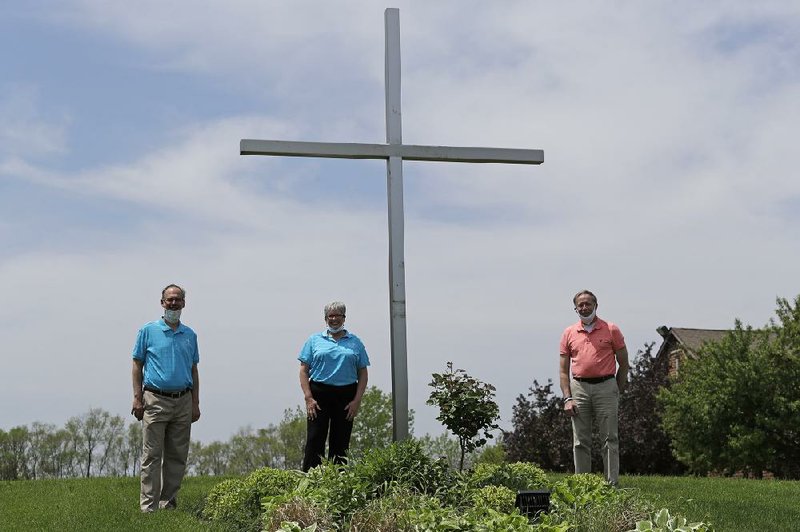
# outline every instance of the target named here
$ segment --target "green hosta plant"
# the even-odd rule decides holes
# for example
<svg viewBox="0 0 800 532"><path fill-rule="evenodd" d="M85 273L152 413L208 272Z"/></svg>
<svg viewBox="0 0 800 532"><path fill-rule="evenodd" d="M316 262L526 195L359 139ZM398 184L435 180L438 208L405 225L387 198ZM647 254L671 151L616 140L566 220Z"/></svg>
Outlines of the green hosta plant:
<svg viewBox="0 0 800 532"><path fill-rule="evenodd" d="M686 519L680 516L671 516L667 508L663 508L656 513L652 521L640 521L636 523L636 527L633 532L705 532L710 530L710 526L704 522L688 523Z"/></svg>
<svg viewBox="0 0 800 532"><path fill-rule="evenodd" d="M313 524L307 527L303 527L299 524L295 522L283 522L278 530L278 531L283 532L315 532L317 529L317 525Z"/></svg>

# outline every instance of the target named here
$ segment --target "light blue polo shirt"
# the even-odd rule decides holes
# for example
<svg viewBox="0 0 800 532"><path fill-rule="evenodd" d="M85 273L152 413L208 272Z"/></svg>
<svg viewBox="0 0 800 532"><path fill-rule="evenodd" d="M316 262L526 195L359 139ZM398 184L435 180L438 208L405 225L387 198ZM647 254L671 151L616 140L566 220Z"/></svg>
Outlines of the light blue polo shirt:
<svg viewBox="0 0 800 532"><path fill-rule="evenodd" d="M359 369L370 366L368 355L362 342L357 336L348 332L337 341L330 337L326 331L313 335L306 341L297 359L309 366L309 376L311 380L330 385L340 386L349 385L357 382Z"/></svg>
<svg viewBox="0 0 800 532"><path fill-rule="evenodd" d="M164 391L177 391L193 387L191 367L199 362L199 356L197 336L192 329L180 323L175 332L161 319L146 324L139 330L132 354L133 359L144 361L144 386L152 387Z"/></svg>

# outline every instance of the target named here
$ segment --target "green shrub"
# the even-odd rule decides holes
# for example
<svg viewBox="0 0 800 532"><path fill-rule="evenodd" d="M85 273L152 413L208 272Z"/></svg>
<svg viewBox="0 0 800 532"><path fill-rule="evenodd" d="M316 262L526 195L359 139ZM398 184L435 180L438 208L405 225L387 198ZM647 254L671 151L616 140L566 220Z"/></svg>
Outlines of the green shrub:
<svg viewBox="0 0 800 532"><path fill-rule="evenodd" d="M635 490L617 489L608 484L601 476L590 474L580 474L567 477L553 486L550 499L550 512L539 517L540 522L545 525L559 525L568 524L570 529L578 532L600 530L612 532L630 530L636 523L649 515L653 507Z"/></svg>
<svg viewBox="0 0 800 532"><path fill-rule="evenodd" d="M371 497L374 489L368 481L354 474L352 465L341 465L325 460L321 465L311 469L308 474L297 493L314 502L321 507L326 508L331 515L338 519L346 519L355 511L364 506Z"/></svg>
<svg viewBox="0 0 800 532"><path fill-rule="evenodd" d="M303 477L302 472L263 468L255 471L243 479L231 479L221 482L212 489L207 499L201 514L204 518L217 522L222 522L234 529L247 531L251 530L256 531L261 530L260 517L262 512L261 501L263 497L280 495L292 492L296 488Z"/></svg>
<svg viewBox="0 0 800 532"><path fill-rule="evenodd" d="M488 485L477 490L472 493L472 502L474 507L487 507L505 513L511 513L515 510L516 492L506 486Z"/></svg>
<svg viewBox="0 0 800 532"><path fill-rule="evenodd" d="M537 465L526 462L518 462L514 463L497 465L488 463L481 463L477 464L469 477L469 483L472 487L477 488L490 485L503 486L515 491L541 489L546 489L549 484L546 474Z"/></svg>
<svg viewBox="0 0 800 532"><path fill-rule="evenodd" d="M360 460L352 462L353 473L372 487L372 496L378 496L389 486L397 486L407 488L412 491L432 495L436 495L446 491L458 480L459 476L453 473L445 461L440 459L433 459L426 454L420 441L415 440L408 440L385 447L367 451Z"/></svg>

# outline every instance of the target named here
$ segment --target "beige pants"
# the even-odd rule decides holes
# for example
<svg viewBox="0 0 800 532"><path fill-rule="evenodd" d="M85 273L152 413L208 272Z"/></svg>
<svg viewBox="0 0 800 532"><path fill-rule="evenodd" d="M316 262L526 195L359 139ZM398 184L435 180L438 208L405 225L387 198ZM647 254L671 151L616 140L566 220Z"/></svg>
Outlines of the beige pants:
<svg viewBox="0 0 800 532"><path fill-rule="evenodd" d="M187 393L178 398L171 398L144 391L145 410L143 421L143 450L141 460L141 484L140 507L142 511L154 511L159 508L172 507L177 506L177 496L186 467L190 440L192 409L192 393Z"/></svg>
<svg viewBox="0 0 800 532"><path fill-rule="evenodd" d="M604 467L604 478L615 486L618 482L619 464L618 413L619 391L616 379L612 378L603 382L594 384L572 380L571 385L572 396L578 411L577 416L572 417L573 439L573 449L575 469L575 473L591 473L592 421L596 421L599 427L599 433L602 444L602 456Z"/></svg>

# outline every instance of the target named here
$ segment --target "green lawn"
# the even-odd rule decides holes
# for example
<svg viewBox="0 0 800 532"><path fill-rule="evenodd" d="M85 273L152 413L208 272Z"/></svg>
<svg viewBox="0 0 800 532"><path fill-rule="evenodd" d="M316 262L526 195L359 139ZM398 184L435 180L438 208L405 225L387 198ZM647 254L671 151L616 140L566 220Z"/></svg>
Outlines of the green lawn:
<svg viewBox="0 0 800 532"><path fill-rule="evenodd" d="M190 477L185 479L181 492L179 510L142 514L138 510L139 478L105 478L0 482L0 530L43 531L132 531L155 530L184 531L218 531L223 530L197 518L197 512L210 489L223 479L217 477ZM717 478L623 476L620 483L622 488L637 488L660 507L668 507L672 513L680 513L691 520L711 521L717 531L800 531L800 482L793 481L753 480Z"/></svg>
<svg viewBox="0 0 800 532"><path fill-rule="evenodd" d="M757 480L724 478L712 478L637 476L622 477L620 483L622 487L638 488L661 507L668 507L672 513L678 512L691 520L700 520L713 523L716 531L800 531L800 481Z"/></svg>
<svg viewBox="0 0 800 532"><path fill-rule="evenodd" d="M213 477L185 478L179 497L179 509L143 515L138 509L139 482L138 478L103 478L25 481L0 481L0 531L132 531L155 530L186 531L223 530L198 519L195 514L207 493L222 479Z"/></svg>

